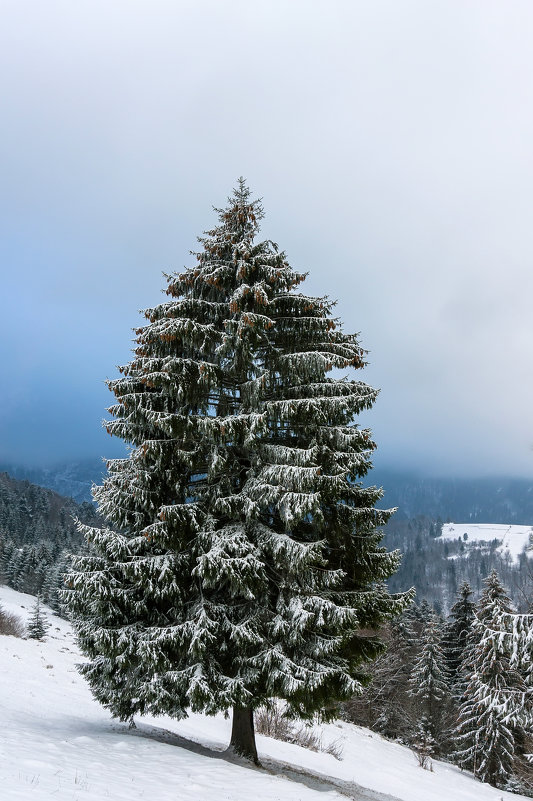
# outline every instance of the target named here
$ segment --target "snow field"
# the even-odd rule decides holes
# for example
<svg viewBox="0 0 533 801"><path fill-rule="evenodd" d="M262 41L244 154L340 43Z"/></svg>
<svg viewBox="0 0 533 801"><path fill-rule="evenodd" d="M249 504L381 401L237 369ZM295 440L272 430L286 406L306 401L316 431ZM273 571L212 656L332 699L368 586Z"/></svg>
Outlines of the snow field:
<svg viewBox="0 0 533 801"><path fill-rule="evenodd" d="M462 540L467 545L473 543L488 543L497 540L501 543L497 549L504 557L507 553L511 560L517 564L520 555L530 543L530 539L533 534L533 526L494 524L479 524L447 523L442 525L442 538L448 540ZM528 555L533 557L533 550ZM468 535L465 541L464 534Z"/></svg>
<svg viewBox="0 0 533 801"><path fill-rule="evenodd" d="M340 801L346 797L363 801L385 801L392 798L413 801L518 801L525 798L484 785L450 765L434 761L432 772L422 770L409 748L387 741L366 729L343 723L322 726L324 742L342 740L343 759L258 736L258 750L265 769L250 767L223 754L229 740L230 722L221 716L212 719L197 714L180 723L167 718L137 719L138 729L132 730L114 720L96 703L74 665L81 660L69 624L47 612L51 626L45 642L0 636L0 703L2 723L0 730L0 798L4 801L138 801L297 801ZM0 585L0 605L28 620L35 599Z"/></svg>

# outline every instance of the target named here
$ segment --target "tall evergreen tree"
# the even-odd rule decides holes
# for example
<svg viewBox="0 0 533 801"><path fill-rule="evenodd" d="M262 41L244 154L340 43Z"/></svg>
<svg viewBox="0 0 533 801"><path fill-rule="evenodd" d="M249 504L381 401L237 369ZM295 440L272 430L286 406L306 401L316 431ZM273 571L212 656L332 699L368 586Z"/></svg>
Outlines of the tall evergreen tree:
<svg viewBox="0 0 533 801"><path fill-rule="evenodd" d="M218 210L219 224L201 238L195 266L168 278L168 301L144 312L149 323L138 330L134 358L109 385L116 397L107 430L134 446L129 458L108 461L108 476L94 494L108 529L84 527L92 553L76 560L67 597L81 647L90 660L81 668L97 699L123 720L144 712L184 717L188 708L210 714L233 708L232 748L256 761L252 711L276 697L285 700L289 714L304 718L332 716L334 703L357 694L369 679L368 664L382 649L378 638L367 634L409 604L409 594L391 596L383 582L398 566L399 556L382 548L380 528L391 514L374 508L382 492L361 486L375 446L368 431L353 423L359 412L373 405L377 392L360 381L330 376L334 369L363 368L365 354L355 336L343 333L332 314L333 302L296 292L306 275L294 271L273 241L255 241L263 212L241 179L226 209Z"/></svg>
<svg viewBox="0 0 533 801"><path fill-rule="evenodd" d="M419 654L414 664L409 683L410 693L417 704L419 716L424 718L426 732L430 734L435 741L442 736L442 728L441 724L444 716L445 706L450 694L449 683L443 651L441 646L442 634L440 622L435 613L431 612L428 617L421 637Z"/></svg>
<svg viewBox="0 0 533 801"><path fill-rule="evenodd" d="M461 674L461 665L467 643L467 639L475 617L475 603L471 600L472 590L468 582L464 581L460 587L456 601L451 609L444 635L444 649L450 682L456 694L461 695L464 689Z"/></svg>
<svg viewBox="0 0 533 801"><path fill-rule="evenodd" d="M463 670L468 677L468 681L461 705L459 723L456 734L457 747L456 758L460 766L471 770L481 780L500 787L504 787L512 775L515 752L515 738L523 736L519 721L522 705L527 689L523 677L513 663L509 639L501 634L505 629L505 621L512 612L509 598L494 569L484 582L485 586L478 605L476 617L468 641L468 646L463 659Z"/></svg>
<svg viewBox="0 0 533 801"><path fill-rule="evenodd" d="M62 600L65 578L71 567L71 563L72 555L65 550L61 550L58 555L56 561L48 569L42 589L42 594L45 601L52 610L57 614L64 617L68 611Z"/></svg>

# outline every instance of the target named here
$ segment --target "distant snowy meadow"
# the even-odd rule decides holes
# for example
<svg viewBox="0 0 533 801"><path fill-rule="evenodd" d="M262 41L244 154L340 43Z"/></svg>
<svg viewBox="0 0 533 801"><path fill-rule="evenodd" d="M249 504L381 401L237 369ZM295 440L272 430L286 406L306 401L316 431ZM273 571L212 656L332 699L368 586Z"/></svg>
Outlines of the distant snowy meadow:
<svg viewBox="0 0 533 801"><path fill-rule="evenodd" d="M520 556L529 545L533 534L533 527L520 525L481 524L446 523L442 527L442 538L449 540L462 540L466 543L487 544L497 540L500 544L497 549L503 557L507 555L513 563L517 563ZM533 557L533 550L528 555Z"/></svg>

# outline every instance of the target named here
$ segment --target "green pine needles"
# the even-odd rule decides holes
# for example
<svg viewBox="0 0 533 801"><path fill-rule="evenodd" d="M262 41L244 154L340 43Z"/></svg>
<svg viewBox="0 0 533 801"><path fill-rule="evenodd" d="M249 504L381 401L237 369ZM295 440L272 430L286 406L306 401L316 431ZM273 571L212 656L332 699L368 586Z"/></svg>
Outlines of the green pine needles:
<svg viewBox="0 0 533 801"><path fill-rule="evenodd" d="M359 381L331 376L333 370L362 369L365 355L355 335L345 334L332 314L334 303L296 291L306 276L291 269L286 256L272 241L256 241L263 210L241 179L225 209L218 210L219 224L203 236L194 267L168 277L168 301L144 312L148 323L138 330L134 358L109 385L116 398L106 430L133 446L129 458L108 461L108 478L93 493L109 528L84 527L91 555L76 558L66 595L80 643L89 660L81 669L98 700L124 721L144 712L184 717L188 709L212 714L234 708L233 748L256 760L252 710L283 698L289 714L306 719L333 716L335 703L357 694L369 680L368 664L382 649L377 636L368 634L409 605L411 594L390 596L384 582L398 566L399 556L380 547L380 528L392 513L374 509L382 491L361 486L374 446L370 432L353 423L359 412L372 406L378 392Z"/></svg>

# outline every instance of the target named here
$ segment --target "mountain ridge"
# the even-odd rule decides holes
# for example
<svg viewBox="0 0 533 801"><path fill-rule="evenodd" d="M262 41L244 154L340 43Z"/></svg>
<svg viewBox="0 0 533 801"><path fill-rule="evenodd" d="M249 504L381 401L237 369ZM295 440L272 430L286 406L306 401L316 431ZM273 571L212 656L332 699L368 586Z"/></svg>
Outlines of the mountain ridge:
<svg viewBox="0 0 533 801"><path fill-rule="evenodd" d="M397 507L396 519L411 519L422 516L441 521L527 525L533 524L533 479L501 476L474 478L440 476L425 476L405 470L376 467L370 471L363 481L366 486L383 486L384 494L380 507ZM25 480L54 491L63 496L72 498L79 503L86 501L92 502L91 487L102 482L105 472L105 461L99 457L66 462L46 467L30 467L0 462L0 469L16 479Z"/></svg>

